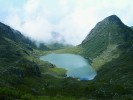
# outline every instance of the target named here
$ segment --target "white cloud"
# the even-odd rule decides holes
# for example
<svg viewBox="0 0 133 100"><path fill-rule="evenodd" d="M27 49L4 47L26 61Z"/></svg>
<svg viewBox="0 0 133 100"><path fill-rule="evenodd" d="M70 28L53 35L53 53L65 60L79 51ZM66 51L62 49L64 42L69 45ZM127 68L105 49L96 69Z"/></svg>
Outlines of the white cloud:
<svg viewBox="0 0 133 100"><path fill-rule="evenodd" d="M27 0L27 1L23 3L22 7L14 6L13 6L6 12L10 12L7 17L6 17L4 22L7 24L11 25L12 27L21 31L27 36L28 36L38 41L48 42L55 39L51 33L52 32L59 32L64 39L65 39L66 43L74 44L75 45L81 43L81 42L95 25L96 23L100 21L104 18L110 15L115 14L119 16L125 24L130 25L128 26L133 25L133 19L132 21L133 11L132 0L55 0Z"/></svg>
<svg viewBox="0 0 133 100"><path fill-rule="evenodd" d="M41 1L39 0L28 0L24 6L24 11L27 12L25 13L29 15L35 13L33 12L37 12L36 11L40 5Z"/></svg>
<svg viewBox="0 0 133 100"><path fill-rule="evenodd" d="M63 34L67 43L76 44L82 43L81 42L85 37L89 30L89 23L88 25L89 20L83 16L84 15L78 12L75 12L67 16L63 19L62 19L57 27L58 28L58 32L62 34L62 36Z"/></svg>
<svg viewBox="0 0 133 100"><path fill-rule="evenodd" d="M22 28L23 33L25 33L25 35L30 36L32 36L32 38L38 41L49 42L52 37L51 32L52 28L51 30L52 27L50 23L49 25L49 22L47 20L43 20L43 17L42 19L39 15L36 19L35 18L33 22L33 20L29 20L27 21L21 26Z"/></svg>
<svg viewBox="0 0 133 100"><path fill-rule="evenodd" d="M11 9L9 16L7 16L6 21L6 23L10 25L14 28L21 31L24 35L29 37L33 39L38 41L39 42L46 42L46 43L50 41L52 38L51 31L52 33L52 24L50 23L49 22L46 17L45 13L45 11L47 15L47 13L46 9L47 10L46 8L44 13L44 10L39 11L41 3L41 1L39 0L30 0L28 1L27 1L25 5L19 10L18 11L14 10L13 10L15 8L12 8L12 11ZM20 12L24 12L22 13L20 15Z"/></svg>

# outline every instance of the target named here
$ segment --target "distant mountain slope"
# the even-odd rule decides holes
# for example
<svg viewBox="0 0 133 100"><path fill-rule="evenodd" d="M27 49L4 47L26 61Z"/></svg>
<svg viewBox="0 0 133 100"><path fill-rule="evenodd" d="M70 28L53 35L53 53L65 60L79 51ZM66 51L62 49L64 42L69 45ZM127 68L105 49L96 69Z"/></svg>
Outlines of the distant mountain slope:
<svg viewBox="0 0 133 100"><path fill-rule="evenodd" d="M131 26L132 31L133 30L133 26Z"/></svg>
<svg viewBox="0 0 133 100"><path fill-rule="evenodd" d="M129 27L123 24L121 20L115 15L113 15L106 18L100 22L92 29L88 35L83 41L81 45L84 50L84 55L89 57L89 58L93 60L94 67L97 67L103 65L105 63L110 61L115 58L118 58L122 51L122 50L118 48L123 45L128 44L128 47L130 47L132 43L133 37L133 30Z"/></svg>
<svg viewBox="0 0 133 100"><path fill-rule="evenodd" d="M7 38L13 41L22 45L29 46L35 48L36 48L36 47L35 43L28 38L24 36L18 31L13 29L9 26L6 25L2 23L0 23L0 37L4 39L5 38Z"/></svg>
<svg viewBox="0 0 133 100"><path fill-rule="evenodd" d="M108 46L113 45L119 45L129 41L133 39L133 32L130 27L127 26L123 24L119 18L117 16L113 15L111 16L110 16L106 18L102 21L97 24L91 31L82 43L82 47L88 50L86 51L88 54L89 56L89 53L91 57L94 58L104 51L105 50L106 50ZM90 53L94 52L93 53L93 54Z"/></svg>
<svg viewBox="0 0 133 100"><path fill-rule="evenodd" d="M92 65L97 71L97 75L93 81L91 86L94 86L94 88L92 92L91 91L92 95L93 95L100 98L119 98L120 100L123 98L131 98L133 93L133 83L132 79L133 75L132 73L133 69L133 30L129 27L123 24L121 20L115 15L113 15L106 18L97 24L90 32L81 45L84 51L84 55L92 60Z"/></svg>
<svg viewBox="0 0 133 100"><path fill-rule="evenodd" d="M19 32L6 25L2 23L0 23L0 100L13 100L17 99L22 100L37 100L38 97L37 96L43 95L47 93L48 96L54 94L55 96L57 92L60 84L58 84L58 81L60 81L60 78L64 77L66 71L62 69L58 68L55 68L55 65L45 62L39 60L39 55L42 51L37 50L36 45L29 39L24 36ZM44 44L40 44L40 45L39 49L44 50L49 49ZM55 89L53 89L57 84L57 88L54 92L53 90ZM33 97L36 95L36 98ZM47 96L46 99L47 100Z"/></svg>
<svg viewBox="0 0 133 100"><path fill-rule="evenodd" d="M40 50L45 50L43 51L48 50L52 50L50 48L43 43L39 43L39 46L37 48Z"/></svg>
<svg viewBox="0 0 133 100"><path fill-rule="evenodd" d="M15 82L21 82L21 81L24 77L25 76L38 76L40 75L40 71L38 65L34 62L31 60L28 59L31 58L35 55L33 51L33 48L36 48L36 45L31 40L24 36L18 31L17 31L6 25L2 23L0 23L0 77L0 85L13 84L15 84Z"/></svg>
<svg viewBox="0 0 133 100"><path fill-rule="evenodd" d="M3 65L4 60L6 62L7 59L9 62L16 61L16 59L19 59L26 55L29 56L33 50L33 48L36 48L36 45L28 38L24 36L18 31L17 31L6 25L2 23L0 23L0 58Z"/></svg>
<svg viewBox="0 0 133 100"><path fill-rule="evenodd" d="M31 41L18 32L14 30L8 26L1 23L0 26L0 100L60 100L102 100L132 100L133 96L133 79L132 81L133 75L132 73L133 69L133 31L128 26L124 25L118 17L113 15L104 19L103 21L99 22L82 43L82 44L76 47L69 48L60 50L56 50L55 52L60 53L73 53L82 55L86 58L88 58L92 61L91 63L93 67L97 70L97 75L94 80L88 81L84 80L82 81L69 77L64 77L65 70L56 68L54 65L47 62L40 61L38 58L39 54L46 54L49 52L43 51L34 50L34 42ZM45 45L42 44L42 48L41 49L45 48Z"/></svg>
<svg viewBox="0 0 133 100"><path fill-rule="evenodd" d="M51 49L52 50L62 49L67 48L74 47L72 45L66 44L56 42L54 43L47 44L47 47Z"/></svg>

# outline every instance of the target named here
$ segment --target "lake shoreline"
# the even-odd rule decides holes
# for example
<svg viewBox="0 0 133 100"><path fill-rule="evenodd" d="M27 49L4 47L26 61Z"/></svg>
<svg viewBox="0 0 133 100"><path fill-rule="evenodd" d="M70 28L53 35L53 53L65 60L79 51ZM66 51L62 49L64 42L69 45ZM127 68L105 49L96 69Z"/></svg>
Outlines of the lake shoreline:
<svg viewBox="0 0 133 100"><path fill-rule="evenodd" d="M47 61L50 63L54 64L54 66L55 64L57 68L63 68L68 71L66 73L67 77L71 77L76 78L82 80L90 80L94 79L95 75L96 77L96 72L91 66L88 61L88 60L83 57L79 55L67 53L63 54L50 53L52 54L45 55L40 57L40 60Z"/></svg>

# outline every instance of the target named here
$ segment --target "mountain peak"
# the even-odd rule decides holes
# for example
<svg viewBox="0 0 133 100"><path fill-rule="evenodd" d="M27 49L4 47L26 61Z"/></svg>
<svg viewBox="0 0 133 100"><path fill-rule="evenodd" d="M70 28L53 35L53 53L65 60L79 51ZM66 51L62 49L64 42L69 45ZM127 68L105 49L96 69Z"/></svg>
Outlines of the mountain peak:
<svg viewBox="0 0 133 100"><path fill-rule="evenodd" d="M107 17L102 21L105 23L111 23L118 24L122 24L122 21L119 19L120 18L115 15L112 15Z"/></svg>
<svg viewBox="0 0 133 100"><path fill-rule="evenodd" d="M111 21L120 20L118 17L119 16L113 15L111 15L105 18L106 19L107 19Z"/></svg>
<svg viewBox="0 0 133 100"><path fill-rule="evenodd" d="M86 49L89 55L91 55L92 51L95 52L96 56L105 50L109 47L113 45L114 45L118 46L127 42L128 41L133 39L133 30L131 30L131 28L127 26L115 15L110 15L112 16L107 17L101 21L97 24L96 25L90 32L84 40L83 39L82 46L84 48L88 48ZM96 48L101 48L99 49Z"/></svg>

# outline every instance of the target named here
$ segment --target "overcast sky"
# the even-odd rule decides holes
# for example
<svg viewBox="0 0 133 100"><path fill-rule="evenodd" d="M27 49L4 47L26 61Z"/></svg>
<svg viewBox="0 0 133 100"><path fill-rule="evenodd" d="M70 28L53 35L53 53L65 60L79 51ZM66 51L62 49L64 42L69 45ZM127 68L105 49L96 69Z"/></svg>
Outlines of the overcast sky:
<svg viewBox="0 0 133 100"><path fill-rule="evenodd" d="M12 27L20 31L25 35L34 39L38 41L42 41L47 43L56 39L58 40L56 41L61 41L63 37L63 42L75 45L80 44L81 42L86 36L89 32L96 24L96 23L100 21L106 17L114 14L118 16L125 24L129 26L133 26L133 1L131 0L0 0L0 21L11 26ZM52 32L56 32L59 33L60 38L53 38Z"/></svg>

